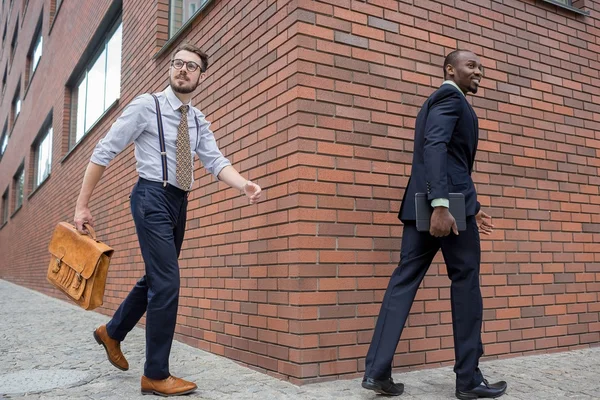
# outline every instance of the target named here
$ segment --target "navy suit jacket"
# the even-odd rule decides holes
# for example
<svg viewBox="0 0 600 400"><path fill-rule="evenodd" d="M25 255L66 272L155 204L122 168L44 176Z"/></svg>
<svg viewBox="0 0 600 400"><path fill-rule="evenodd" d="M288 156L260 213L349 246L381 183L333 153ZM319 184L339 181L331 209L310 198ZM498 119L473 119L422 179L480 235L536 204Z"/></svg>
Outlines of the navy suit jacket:
<svg viewBox="0 0 600 400"><path fill-rule="evenodd" d="M399 219L403 221L412 221L416 220L415 205L415 193L426 193L429 201L438 198L448 198L449 193L464 193L467 216L476 215L480 208L471 174L474 164L478 141L478 122L476 114L464 95L454 85L444 84L425 101L417 117L415 129L414 150L411 174L399 213Z"/></svg>

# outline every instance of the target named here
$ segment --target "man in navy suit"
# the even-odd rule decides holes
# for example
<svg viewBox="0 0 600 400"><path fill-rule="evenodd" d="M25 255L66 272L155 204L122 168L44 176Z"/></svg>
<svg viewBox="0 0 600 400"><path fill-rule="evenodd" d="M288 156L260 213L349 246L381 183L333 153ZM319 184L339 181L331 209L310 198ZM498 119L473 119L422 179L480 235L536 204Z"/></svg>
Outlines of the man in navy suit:
<svg viewBox="0 0 600 400"><path fill-rule="evenodd" d="M483 353L481 331L483 307L479 283L480 255L480 233L489 235L492 231L491 217L481 210L471 176L478 142L478 122L475 112L466 99L467 92L476 93L483 75L479 57L470 51L458 50L449 53L444 62L444 83L425 102L416 119L414 150L411 175L398 216L404 225L399 266L394 270L385 294L367 357L363 387L387 395L401 395L404 389L404 384L393 382L391 377L393 357L417 290L434 257L441 247L451 284L451 304L455 351L456 397L460 399L493 398L501 396L508 385L503 381L493 384L487 383L478 367L479 359ZM425 193L433 208L429 233L416 230L415 193ZM449 210L449 193L463 192L465 199L467 229L459 232L454 218Z"/></svg>

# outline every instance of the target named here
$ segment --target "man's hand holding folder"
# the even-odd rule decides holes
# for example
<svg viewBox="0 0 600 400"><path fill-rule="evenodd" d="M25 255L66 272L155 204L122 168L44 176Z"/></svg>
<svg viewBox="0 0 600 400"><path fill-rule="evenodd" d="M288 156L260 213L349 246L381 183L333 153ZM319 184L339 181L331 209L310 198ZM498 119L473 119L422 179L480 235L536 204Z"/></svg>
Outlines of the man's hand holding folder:
<svg viewBox="0 0 600 400"><path fill-rule="evenodd" d="M421 232L428 232L435 237L442 237L447 236L452 232L457 235L466 229L466 217L465 198L463 193L449 193L449 208L441 206L433 208L425 193L415 193L415 199L416 223L417 230Z"/></svg>
<svg viewBox="0 0 600 400"><path fill-rule="evenodd" d="M447 207L440 206L434 208L431 215L429 232L432 236L437 237L444 237L449 235L451 230L455 235L459 235L457 224L455 219Z"/></svg>

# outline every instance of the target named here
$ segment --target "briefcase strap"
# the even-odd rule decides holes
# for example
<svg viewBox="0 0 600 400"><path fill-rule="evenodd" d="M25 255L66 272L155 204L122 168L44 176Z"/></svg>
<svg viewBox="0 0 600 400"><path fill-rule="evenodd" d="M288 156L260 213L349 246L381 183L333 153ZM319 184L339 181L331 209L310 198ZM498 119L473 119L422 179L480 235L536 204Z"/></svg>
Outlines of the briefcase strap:
<svg viewBox="0 0 600 400"><path fill-rule="evenodd" d="M92 226L90 224L86 223L84 223L83 226L87 231L92 239L96 241L98 241L97 238L96 233Z"/></svg>

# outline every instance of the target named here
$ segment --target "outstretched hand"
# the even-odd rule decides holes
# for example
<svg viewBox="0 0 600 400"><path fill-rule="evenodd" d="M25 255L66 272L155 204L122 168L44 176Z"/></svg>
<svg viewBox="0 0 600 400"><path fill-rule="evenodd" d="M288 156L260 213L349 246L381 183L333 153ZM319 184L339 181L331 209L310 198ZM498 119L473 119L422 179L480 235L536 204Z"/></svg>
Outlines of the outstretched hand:
<svg viewBox="0 0 600 400"><path fill-rule="evenodd" d="M490 235L493 231L494 225L492 224L492 220L491 216L490 216L481 210L480 210L475 217L476 219L477 226L480 234Z"/></svg>
<svg viewBox="0 0 600 400"><path fill-rule="evenodd" d="M243 190L244 194L249 198L251 204L255 203L260 199L262 190L261 190L260 186L250 181L247 181L242 190Z"/></svg>

